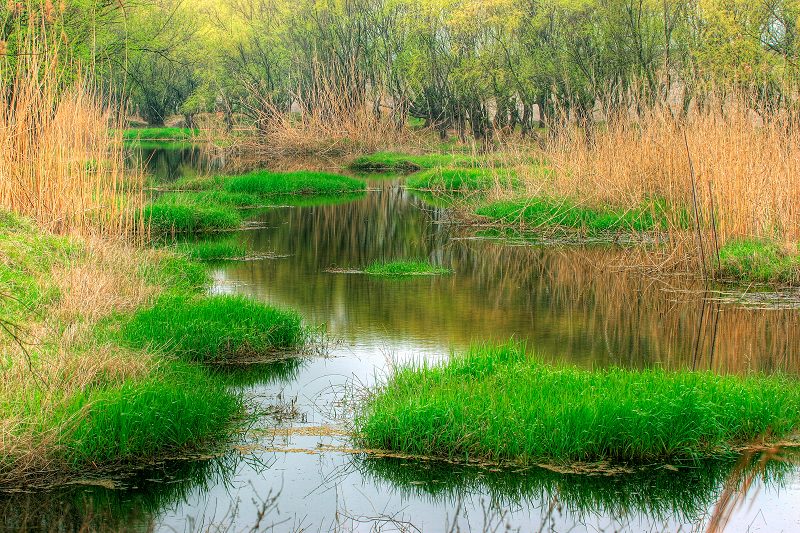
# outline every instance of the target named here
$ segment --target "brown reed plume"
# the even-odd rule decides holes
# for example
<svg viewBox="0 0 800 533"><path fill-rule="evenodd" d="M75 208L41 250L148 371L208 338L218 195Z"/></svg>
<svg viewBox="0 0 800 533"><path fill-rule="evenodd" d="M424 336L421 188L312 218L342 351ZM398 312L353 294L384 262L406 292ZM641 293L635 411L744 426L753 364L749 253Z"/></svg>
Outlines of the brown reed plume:
<svg viewBox="0 0 800 533"><path fill-rule="evenodd" d="M115 236L142 234L137 213L143 203L142 172L127 172L121 140L122 117L105 103L105 95L78 66L71 63L58 40L48 35L47 26L43 21L41 27L21 31L20 53L2 58L0 78L0 207L34 218L40 226L53 232Z"/></svg>

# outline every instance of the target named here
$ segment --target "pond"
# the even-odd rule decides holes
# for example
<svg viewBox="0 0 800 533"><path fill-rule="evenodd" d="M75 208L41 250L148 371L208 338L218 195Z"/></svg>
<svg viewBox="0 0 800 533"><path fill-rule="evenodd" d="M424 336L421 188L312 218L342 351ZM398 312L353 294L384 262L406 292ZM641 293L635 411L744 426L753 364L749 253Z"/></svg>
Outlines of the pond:
<svg viewBox="0 0 800 533"><path fill-rule="evenodd" d="M366 388L385 379L395 365L412 360L438 360L475 342L518 339L544 358L588 366L695 368L727 372L800 370L800 315L790 294L772 306L769 295L727 293L681 277L656 275L623 266L631 251L606 245L579 246L564 244L540 246L480 238L450 222L448 212L403 189L401 177L372 178L364 196L320 205L276 207L254 215L257 223L237 236L253 252L270 258L213 265L214 291L241 294L299 311L310 324L324 324L330 340L319 353L274 364L271 369L236 373L230 380L265 412L260 423L220 456L171 461L137 472L41 493L7 495L2 504L4 529L72 530L88 521L111 530L200 531L501 531L668 531L705 529L726 487L751 481L729 518L726 531L791 531L800 529L800 474L789 457L750 457L680 468L665 465L612 475L568 472L545 467L512 472L367 455L351 449L346 435L354 403ZM360 268L375 260L424 259L453 268L453 276L385 279L330 270ZM154 173L165 180L219 166L191 149L144 155Z"/></svg>

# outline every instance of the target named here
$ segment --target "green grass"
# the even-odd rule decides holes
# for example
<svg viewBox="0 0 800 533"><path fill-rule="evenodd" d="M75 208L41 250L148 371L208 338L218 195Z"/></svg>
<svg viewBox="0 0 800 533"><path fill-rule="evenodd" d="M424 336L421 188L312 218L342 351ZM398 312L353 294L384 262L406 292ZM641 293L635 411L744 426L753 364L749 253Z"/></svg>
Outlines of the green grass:
<svg viewBox="0 0 800 533"><path fill-rule="evenodd" d="M420 261L392 261L388 262L376 261L365 268L364 272L369 275L387 277L400 277L426 275L438 275L451 274L452 270L442 267L434 265L428 262Z"/></svg>
<svg viewBox="0 0 800 533"><path fill-rule="evenodd" d="M184 233L203 233L227 230L238 228L242 222L241 216L232 207L212 204L204 205L192 202L177 201L173 203L172 199L159 200L144 207L141 215L146 223L150 225L151 232L157 235L161 234Z"/></svg>
<svg viewBox="0 0 800 533"><path fill-rule="evenodd" d="M222 176L183 176L168 184L167 184L172 190L185 191L195 191L215 189L222 187L224 181Z"/></svg>
<svg viewBox="0 0 800 533"><path fill-rule="evenodd" d="M180 141L191 140L197 134L197 130L186 128L164 127L154 127L150 128L131 128L123 131L123 141Z"/></svg>
<svg viewBox="0 0 800 533"><path fill-rule="evenodd" d="M10 431L0 447L0 484L26 483L45 472L48 482L89 470L127 462L151 461L154 457L200 449L227 436L237 416L243 414L241 397L230 392L224 381L213 377L205 370L144 349L136 350L120 344L119 324L127 319L118 308L132 289L144 291L136 296L145 297L157 290L164 294L199 295L210 281L207 271L201 265L167 252L127 248L99 257L79 237L63 238L41 231L32 222L4 211L0 214L0 291L14 296L0 298L0 317L14 323L26 344L26 353L20 353L2 331L3 368L7 373L0 401ZM99 315L84 313L82 306L70 306L67 316L52 311L53 306L62 305L58 275L70 280L72 269L97 268L97 273L109 273L132 282L115 294L116 285L109 285L102 293L109 308ZM46 324L33 342L27 335L32 326ZM165 324L162 334L168 336L173 324ZM77 279L91 282L84 272ZM32 464L34 456L41 460Z"/></svg>
<svg viewBox="0 0 800 533"><path fill-rule="evenodd" d="M406 186L413 189L429 191L451 191L455 192L480 191L488 190L497 185L504 187L518 188L521 183L513 172L501 169L483 168L448 168L444 169L434 169L418 173L406 179Z"/></svg>
<svg viewBox="0 0 800 533"><path fill-rule="evenodd" d="M648 205L639 206L628 209L621 209L609 207L591 207L580 205L567 198L527 198L508 201L498 201L479 206L475 213L498 223L512 223L546 227L561 227L593 232L616 231L643 231L666 230L669 226L669 219L664 202L655 201Z"/></svg>
<svg viewBox="0 0 800 533"><path fill-rule="evenodd" d="M247 247L240 242L235 238L218 240L187 241L179 243L176 247L176 251L181 254L186 256L190 259L198 261L218 261L234 259L241 259L246 257L248 252Z"/></svg>
<svg viewBox="0 0 800 533"><path fill-rule="evenodd" d="M498 346L476 346L440 366L417 365L398 370L385 386L375 391L356 418L356 426L363 446L451 459L532 464L542 461L566 462L611 460L638 463L691 460L732 455L738 447L752 442L773 441L790 435L800 422L800 385L796 379L780 376L722 376L707 372L620 369L586 370L568 366L546 364L528 355L522 345L511 343Z"/></svg>
<svg viewBox="0 0 800 533"><path fill-rule="evenodd" d="M261 206L265 203L254 195L246 193L235 193L222 190L203 190L205 191L187 192L171 192L165 193L157 199L157 203L166 204L194 205L204 207L211 205L228 206L239 208L249 208Z"/></svg>
<svg viewBox="0 0 800 533"><path fill-rule="evenodd" d="M306 333L299 316L294 312L277 309L243 297L233 296L215 296L211 297L163 297L151 308L138 311L121 327L120 334L124 343L136 349L153 349L174 355L184 360L202 362L232 363L241 358L264 355L274 351L299 348L305 343Z"/></svg>
<svg viewBox="0 0 800 533"><path fill-rule="evenodd" d="M367 172L413 172L441 167L451 167L455 166L464 167L479 166L483 161L470 155L464 154L448 154L440 153L416 155L387 152L380 152L362 156L354 160L350 165L351 169Z"/></svg>
<svg viewBox="0 0 800 533"><path fill-rule="evenodd" d="M344 193L352 193L364 191L366 186L364 181L340 175L328 173L303 171L286 173L276 173L265 171L259 171L226 179L225 190L232 193L242 193L260 196L299 195L328 195Z"/></svg>
<svg viewBox="0 0 800 533"><path fill-rule="evenodd" d="M243 410L241 398L229 392L223 380L213 377L200 368L177 362L170 362L163 365L142 378L127 380L115 387L87 389L75 396L62 412L57 412L54 426L68 419L76 422L68 427L58 442L59 451L72 466L79 466L89 463L107 463L145 459L174 450L196 449L203 441L220 440L228 433L232 419Z"/></svg>
<svg viewBox="0 0 800 533"><path fill-rule="evenodd" d="M794 253L789 252L786 248L776 243L764 240L738 240L727 243L719 249L720 262L718 275L724 279L746 282L754 282L793 285L800 284L800 248L796 248Z"/></svg>

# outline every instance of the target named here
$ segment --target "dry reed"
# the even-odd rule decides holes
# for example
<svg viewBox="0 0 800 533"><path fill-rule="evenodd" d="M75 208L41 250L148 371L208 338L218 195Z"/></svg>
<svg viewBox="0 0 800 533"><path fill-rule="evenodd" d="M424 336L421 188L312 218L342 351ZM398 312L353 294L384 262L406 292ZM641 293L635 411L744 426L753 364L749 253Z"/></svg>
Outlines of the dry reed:
<svg viewBox="0 0 800 533"><path fill-rule="evenodd" d="M672 215L679 229L678 219L692 209L693 186L689 155L694 167L695 185L701 225L708 243L712 240L712 212L720 244L735 238L768 238L795 245L800 239L800 127L795 116L784 111L756 112L742 94L723 98L711 98L701 105L696 105L686 118L677 120L669 106L645 106L635 116L628 113L611 115L607 121L593 127L588 136L584 128L570 127L556 129L545 144L544 156L555 170L552 181L546 185L554 194L576 197L587 202L605 202L623 206L634 206L645 200L662 199L675 208ZM528 181L531 188L539 190L543 187L540 175Z"/></svg>
<svg viewBox="0 0 800 533"><path fill-rule="evenodd" d="M257 87L249 88L254 100L247 113L255 118L256 128L247 130L244 135L231 139L232 143L245 152L271 156L302 155L337 156L360 154L402 146L406 149L420 144L423 139L412 134L407 126L404 112L406 106L387 97L376 87L363 91L354 88L353 80L358 77L356 66L334 67L315 62L313 76L309 87L291 94L291 108L276 104L271 94L265 94Z"/></svg>
<svg viewBox="0 0 800 533"><path fill-rule="evenodd" d="M121 143L122 119L104 101L103 93L78 70L67 67L58 43L43 29L28 31L24 37L23 53L4 59L0 76L0 130L0 207L35 219L40 226L53 232L85 235L96 234L123 236L143 232L137 226L137 211L143 203L142 172L127 172Z"/></svg>

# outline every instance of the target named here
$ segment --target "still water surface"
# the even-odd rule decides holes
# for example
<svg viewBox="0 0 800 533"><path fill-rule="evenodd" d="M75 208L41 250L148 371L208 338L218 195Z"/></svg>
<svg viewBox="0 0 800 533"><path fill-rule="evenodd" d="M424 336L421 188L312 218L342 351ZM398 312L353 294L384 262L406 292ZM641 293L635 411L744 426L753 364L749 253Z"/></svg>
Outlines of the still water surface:
<svg viewBox="0 0 800 533"><path fill-rule="evenodd" d="M371 179L369 193L331 205L276 207L254 215L258 226L237 235L254 254L277 254L276 258L213 266L216 292L244 294L271 304L295 308L311 324L324 324L333 341L323 353L230 377L267 414L233 451L214 459L173 462L117 480L115 488L82 487L5 498L1 524L11 531L23 523L69 530L90 516L114 529L170 531L222 530L343 531L702 531L735 465L723 462L678 470L659 468L618 476L564 474L541 468L514 473L360 456L345 449L351 443L336 431L348 429L353 399L364 388L384 380L395 364L422 359L437 360L474 342L518 338L545 358L587 366L682 367L728 371L800 371L800 312L793 308L767 309L734 301L739 297L708 290L687 279L654 277L622 267L627 251L605 246L523 246L475 238L449 223L445 209L434 207L402 188L402 178ZM729 520L728 531L800 531L800 476L791 462L771 462L755 482ZM453 268L453 276L391 280L328 271L362 267L377 259L424 259ZM215 165L193 152L157 152L149 159L153 172L166 180Z"/></svg>

